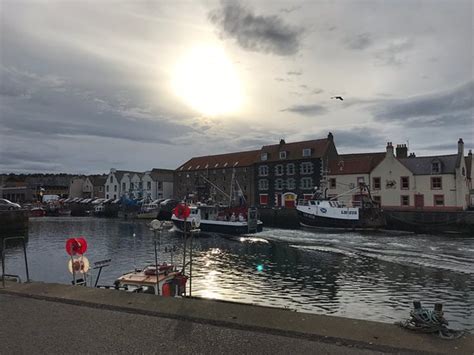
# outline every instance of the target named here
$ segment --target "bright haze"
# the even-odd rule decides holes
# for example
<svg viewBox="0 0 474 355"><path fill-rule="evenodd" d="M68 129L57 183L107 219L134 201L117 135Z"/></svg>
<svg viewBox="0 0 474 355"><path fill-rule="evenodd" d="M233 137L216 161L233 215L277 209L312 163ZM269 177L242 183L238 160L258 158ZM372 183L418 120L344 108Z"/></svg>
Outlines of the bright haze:
<svg viewBox="0 0 474 355"><path fill-rule="evenodd" d="M340 153L383 151L387 141L406 144L419 155L456 153L458 137L463 137L467 148L472 148L474 134L473 121L473 2L460 0L380 1L236 1L228 2L196 1L20 1L0 0L0 172L60 172L87 173L106 172L110 167L142 171L154 167L175 168L192 156L256 149L285 137L286 142L326 137L332 131ZM330 98L341 95L344 100Z"/></svg>

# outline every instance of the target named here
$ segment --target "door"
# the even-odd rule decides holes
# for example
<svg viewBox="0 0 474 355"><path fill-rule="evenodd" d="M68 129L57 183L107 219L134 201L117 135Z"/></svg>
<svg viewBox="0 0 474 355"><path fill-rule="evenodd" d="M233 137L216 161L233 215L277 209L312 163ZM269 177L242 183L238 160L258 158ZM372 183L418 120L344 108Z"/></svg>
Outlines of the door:
<svg viewBox="0 0 474 355"><path fill-rule="evenodd" d="M295 208L296 196L296 195L292 193L288 193L284 195L284 207L287 208Z"/></svg>
<svg viewBox="0 0 474 355"><path fill-rule="evenodd" d="M415 197L415 208L420 208L420 209L424 207L424 195L422 194L416 194Z"/></svg>

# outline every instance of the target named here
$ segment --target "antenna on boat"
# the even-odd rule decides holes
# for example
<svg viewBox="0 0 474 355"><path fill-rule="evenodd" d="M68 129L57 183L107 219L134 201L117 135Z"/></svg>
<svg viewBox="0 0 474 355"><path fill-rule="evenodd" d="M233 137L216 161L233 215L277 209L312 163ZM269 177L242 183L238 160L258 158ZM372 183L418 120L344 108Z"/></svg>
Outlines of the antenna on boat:
<svg viewBox="0 0 474 355"><path fill-rule="evenodd" d="M133 233L134 247L134 267L135 271L137 269L136 264L136 235L137 234Z"/></svg>

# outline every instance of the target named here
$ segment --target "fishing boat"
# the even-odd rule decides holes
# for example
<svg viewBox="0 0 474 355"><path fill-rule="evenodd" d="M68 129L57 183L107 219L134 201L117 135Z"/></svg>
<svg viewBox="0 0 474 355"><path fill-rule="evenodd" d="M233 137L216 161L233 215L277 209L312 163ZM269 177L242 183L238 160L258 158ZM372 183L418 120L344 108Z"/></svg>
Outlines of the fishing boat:
<svg viewBox="0 0 474 355"><path fill-rule="evenodd" d="M263 227L263 223L258 218L257 211L255 208L233 207L235 208L216 205L197 204L197 205L188 206L190 210L189 217L185 218L180 213L178 209L183 205L178 205L174 210L171 218L176 228L180 231L184 231L184 223L188 232L194 225L198 225L201 233L236 235L256 233L262 231Z"/></svg>
<svg viewBox="0 0 474 355"><path fill-rule="evenodd" d="M316 192L311 199L298 202L297 209L299 220L301 225L307 227L334 228L354 230L359 229L378 229L384 227L386 224L385 218L379 205L370 197L370 192L366 186L360 186L360 200L355 203L351 206L347 206L337 200L338 196L331 198L323 197L320 192Z"/></svg>
<svg viewBox="0 0 474 355"><path fill-rule="evenodd" d="M137 269L120 276L114 283L115 288L124 289L130 292L152 294L164 296L180 296L184 294L187 280L188 279L182 272L177 269L175 265L163 263L157 267L154 265L149 265L142 269Z"/></svg>
<svg viewBox="0 0 474 355"><path fill-rule="evenodd" d="M136 216L139 219L153 219L157 218L159 212L160 206L160 200L158 200L148 203L144 203L141 207Z"/></svg>
<svg viewBox="0 0 474 355"><path fill-rule="evenodd" d="M28 212L30 213L30 217L42 217L46 215L46 212L44 208L40 207L34 207Z"/></svg>

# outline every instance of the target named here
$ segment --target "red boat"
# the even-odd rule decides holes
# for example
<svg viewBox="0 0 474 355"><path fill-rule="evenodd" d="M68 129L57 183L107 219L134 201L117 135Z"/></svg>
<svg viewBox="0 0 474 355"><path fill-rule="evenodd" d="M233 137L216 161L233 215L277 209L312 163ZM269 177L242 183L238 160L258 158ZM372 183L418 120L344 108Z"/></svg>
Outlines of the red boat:
<svg viewBox="0 0 474 355"><path fill-rule="evenodd" d="M35 207L30 210L30 217L42 217L46 215L46 211L41 207Z"/></svg>

